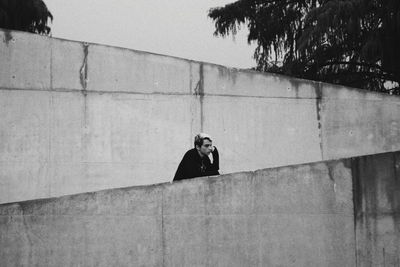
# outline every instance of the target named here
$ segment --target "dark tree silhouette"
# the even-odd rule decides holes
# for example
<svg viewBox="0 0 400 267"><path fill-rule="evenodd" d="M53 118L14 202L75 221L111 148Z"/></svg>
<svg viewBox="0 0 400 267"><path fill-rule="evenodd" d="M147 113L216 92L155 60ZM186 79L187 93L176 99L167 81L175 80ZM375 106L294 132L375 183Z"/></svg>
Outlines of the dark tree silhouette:
<svg viewBox="0 0 400 267"><path fill-rule="evenodd" d="M12 30L18 30L47 35L50 35L51 29L48 25L49 18L52 22L53 17L45 4L42 0L0 0L0 28Z"/></svg>
<svg viewBox="0 0 400 267"><path fill-rule="evenodd" d="M215 35L226 36L230 34L235 35L240 26L244 25L249 28L248 43L257 42L257 47L254 54L257 65L257 70L284 74L302 78L339 84L376 91L381 91L400 94L400 1L395 0L245 0L239 0L226 6L210 9L208 16L215 21Z"/></svg>

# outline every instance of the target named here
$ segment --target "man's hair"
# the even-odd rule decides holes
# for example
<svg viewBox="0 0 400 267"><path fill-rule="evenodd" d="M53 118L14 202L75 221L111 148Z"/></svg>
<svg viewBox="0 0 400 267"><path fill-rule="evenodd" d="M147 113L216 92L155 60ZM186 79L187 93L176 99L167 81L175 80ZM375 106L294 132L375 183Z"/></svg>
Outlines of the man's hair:
<svg viewBox="0 0 400 267"><path fill-rule="evenodd" d="M194 139L194 146L196 149L196 146L200 146L200 147L202 146L205 139L210 140L208 141L212 142L212 140L210 136L208 134L204 133L200 133L196 135Z"/></svg>

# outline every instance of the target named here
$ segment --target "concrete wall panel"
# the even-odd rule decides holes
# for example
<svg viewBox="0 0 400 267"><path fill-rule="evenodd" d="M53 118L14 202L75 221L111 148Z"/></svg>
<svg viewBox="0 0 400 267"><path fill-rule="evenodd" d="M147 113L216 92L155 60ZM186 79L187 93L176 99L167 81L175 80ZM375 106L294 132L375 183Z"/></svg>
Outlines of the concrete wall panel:
<svg viewBox="0 0 400 267"><path fill-rule="evenodd" d="M1 266L13 266L17 264L22 266L87 265L108 266L112 265L129 266L133 265L144 266L355 266L355 248L351 167L348 160L336 161L230 174L218 177L191 179L169 184L115 189L56 198L0 205L0 246L8 249L0 250Z"/></svg>
<svg viewBox="0 0 400 267"><path fill-rule="evenodd" d="M22 33L23 32L9 31L0 29L0 60L1 64L0 69L0 88L27 89L50 89L50 66L51 44L49 40L38 35Z"/></svg>
<svg viewBox="0 0 400 267"><path fill-rule="evenodd" d="M190 97L179 97L164 95L106 95L92 94L88 99L87 106L88 120L87 157L85 161L93 163L122 163L135 166L135 171L130 174L138 177L145 172L151 171L157 178L173 176L177 159L182 156L182 151L187 147L191 146L192 140L191 124L192 118ZM144 184L149 176L142 176ZM163 165L161 173L159 167L151 167ZM177 149L179 146L182 150Z"/></svg>
<svg viewBox="0 0 400 267"><path fill-rule="evenodd" d="M58 93L54 100L54 126L52 151L52 169L51 196L76 193L82 190L98 190L113 187L122 187L134 184L146 184L167 181L173 177L176 167L176 159L180 158L186 148L192 146L192 135L191 122L196 115L192 108L193 102L188 95L177 98L173 96L163 95L133 95L103 94L91 93L84 97L81 93ZM69 112L69 119L64 122L61 116ZM162 165L164 177L160 174L160 164ZM66 131L70 132L69 136L62 133Z"/></svg>
<svg viewBox="0 0 400 267"><path fill-rule="evenodd" d="M200 179L175 183L165 188L163 206L165 237L165 266L192 266L196 265L213 266L352 266L354 262L354 233L351 176L351 169L342 162L335 162L329 165L319 164L263 170L252 173L237 173L216 178Z"/></svg>
<svg viewBox="0 0 400 267"><path fill-rule="evenodd" d="M87 62L88 44L79 42L74 42L58 39L51 39L51 47L52 51L51 58L51 79L52 89L59 90L82 90L85 86L87 75Z"/></svg>
<svg viewBox="0 0 400 267"><path fill-rule="evenodd" d="M354 159L353 168L353 175L355 195L355 213L357 250L357 266L398 266L400 262L400 159L400 152L368 156Z"/></svg>
<svg viewBox="0 0 400 267"><path fill-rule="evenodd" d="M116 91L133 92L152 93L156 92L163 93L175 93L186 94L190 92L191 84L199 82L196 80L191 81L191 65L190 61L163 56L140 52L119 48L96 45L90 45L88 55L88 90L105 91Z"/></svg>
<svg viewBox="0 0 400 267"><path fill-rule="evenodd" d="M187 144L192 138L190 130L190 124L191 118L189 97L180 97L160 95L117 95L112 94L108 95L92 94L88 99L87 105L88 127L91 136L88 139L88 151L87 160L91 162L131 162L140 164L140 162L153 162L153 156L164 155L173 158L180 156L181 151L177 151L168 146L168 143L177 140L181 140ZM148 148L151 143L151 150Z"/></svg>
<svg viewBox="0 0 400 267"><path fill-rule="evenodd" d="M48 161L49 157L49 140L48 135L50 128L50 92L0 90L0 135L1 139L0 146L0 161L5 162L37 162Z"/></svg>
<svg viewBox="0 0 400 267"><path fill-rule="evenodd" d="M81 162L85 160L85 151L86 135L88 131L84 124L87 123L86 106L85 100L87 100L80 92L53 92L51 95L51 137L51 145L50 158L52 162L61 163Z"/></svg>
<svg viewBox="0 0 400 267"><path fill-rule="evenodd" d="M0 162L5 166L0 182L9 186L18 186L15 180L37 180L23 184L36 184L41 186L9 188L7 192L21 192L18 196L9 193L0 195L0 203L16 201L26 197L47 197L123 186L155 183L171 180L184 153L193 146L193 136L200 131L209 132L221 153L221 173L310 162L391 151L400 149L399 111L400 103L397 97L276 75L244 70L231 69L221 66L120 48L55 39L26 33L1 31L0 54L3 63L0 67L0 127ZM17 164L31 169L12 168ZM41 185L46 180L49 184Z"/></svg>
<svg viewBox="0 0 400 267"><path fill-rule="evenodd" d="M17 201L27 199L34 199L40 197L48 197L49 189L49 176L48 178L50 139L49 141L50 123L50 93L44 91L0 90L0 186L0 203L11 201Z"/></svg>
<svg viewBox="0 0 400 267"><path fill-rule="evenodd" d="M321 109L320 113L321 119L323 150L323 155L324 159L330 159L355 156L365 155L383 152L395 151L400 149L400 131L399 122L400 112L400 102L398 97L366 92L360 90L344 88L339 88L329 85L324 85L322 92Z"/></svg>
<svg viewBox="0 0 400 267"><path fill-rule="evenodd" d="M51 175L51 189L50 196L56 196L72 194L78 191L86 191L90 190L93 191L105 189L112 187L114 188L130 186L132 184L151 184L159 182L161 180L166 180L170 178L163 178L159 176L144 179L143 177L149 177L158 171L153 168L153 164L143 164L144 167L138 169L138 165L134 163L124 163L100 162L96 163L90 162L85 163L73 163L65 164L61 163L53 164L50 171ZM175 165L173 164L163 166L174 171Z"/></svg>
<svg viewBox="0 0 400 267"><path fill-rule="evenodd" d="M316 96L315 88L319 83L304 80L286 77L286 76L262 73L254 71L233 69L221 66L208 64L204 64L203 68L204 78L204 90L205 94L227 95L244 96L253 96L273 98L275 97L282 98L315 98Z"/></svg>
<svg viewBox="0 0 400 267"><path fill-rule="evenodd" d="M80 266L109 266L113 265L124 266L162 266L161 215L162 196L158 188L148 188L142 190L116 190L112 192L70 196L58 199L43 200L36 203L28 202L23 202L6 206L0 210L0 246L7 249L0 250L1 266L65 266L69 265Z"/></svg>
<svg viewBox="0 0 400 267"><path fill-rule="evenodd" d="M298 163L318 161L322 159L319 140L319 134L316 113L316 101L312 99L306 99L243 97L211 96L206 96L203 102L203 131L212 133L216 146L220 148L221 160L221 169L225 172L232 172L253 169L259 169L267 167L280 166Z"/></svg>
<svg viewBox="0 0 400 267"><path fill-rule="evenodd" d="M174 266L396 266L399 262L399 244L400 228L398 215L400 207L400 187L399 180L400 152L395 152L361 157L237 173L219 176L185 180L169 184L114 189L57 198L28 201L0 205L0 262L2 266L108 265Z"/></svg>
<svg viewBox="0 0 400 267"><path fill-rule="evenodd" d="M41 162L0 162L0 202L20 201L28 199L34 199L46 197L49 197L51 182L52 180L49 163L45 161Z"/></svg>

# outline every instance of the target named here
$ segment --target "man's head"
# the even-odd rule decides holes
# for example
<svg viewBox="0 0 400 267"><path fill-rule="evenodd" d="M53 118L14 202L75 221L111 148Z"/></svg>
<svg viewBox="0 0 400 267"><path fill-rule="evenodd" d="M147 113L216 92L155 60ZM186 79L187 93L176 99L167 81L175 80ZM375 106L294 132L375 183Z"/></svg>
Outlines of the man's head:
<svg viewBox="0 0 400 267"><path fill-rule="evenodd" d="M194 139L194 145L195 147L201 155L207 155L207 156L211 153L212 149L212 140L210 136L204 133L200 133L196 135Z"/></svg>

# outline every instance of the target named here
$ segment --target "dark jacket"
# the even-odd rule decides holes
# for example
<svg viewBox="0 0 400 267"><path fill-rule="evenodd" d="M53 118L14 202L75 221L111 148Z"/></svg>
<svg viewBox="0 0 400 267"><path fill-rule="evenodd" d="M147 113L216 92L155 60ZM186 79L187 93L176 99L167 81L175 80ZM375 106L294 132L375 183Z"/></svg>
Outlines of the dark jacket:
<svg viewBox="0 0 400 267"><path fill-rule="evenodd" d="M213 160L212 164L208 156L201 157L196 149L194 148L186 152L184 156L177 169L176 173L174 177L173 181L191 178L205 176L219 175L219 156L218 151L214 146L214 151L212 152Z"/></svg>

